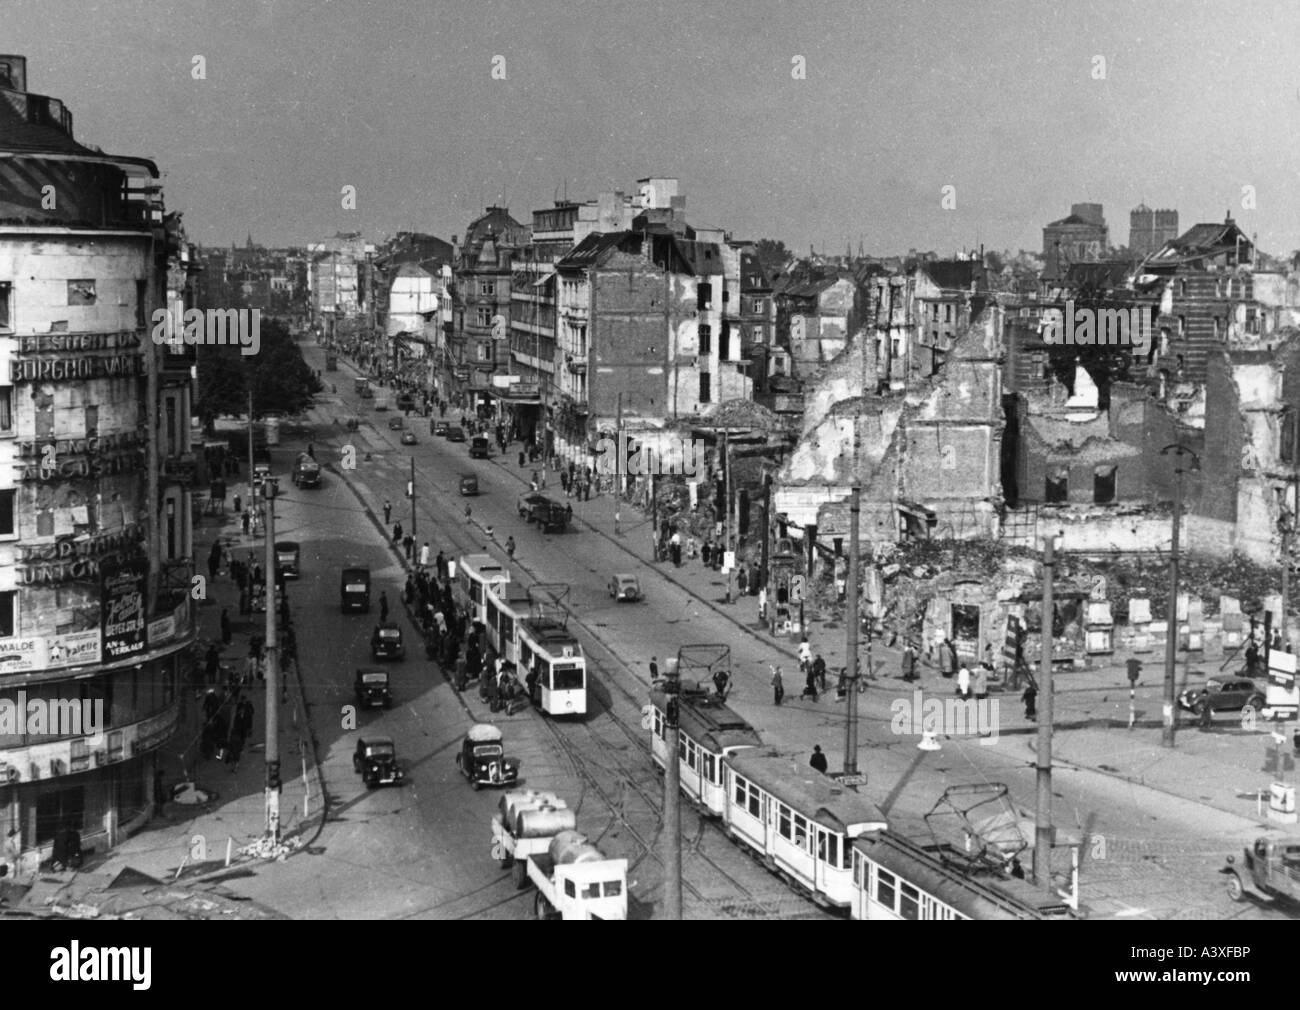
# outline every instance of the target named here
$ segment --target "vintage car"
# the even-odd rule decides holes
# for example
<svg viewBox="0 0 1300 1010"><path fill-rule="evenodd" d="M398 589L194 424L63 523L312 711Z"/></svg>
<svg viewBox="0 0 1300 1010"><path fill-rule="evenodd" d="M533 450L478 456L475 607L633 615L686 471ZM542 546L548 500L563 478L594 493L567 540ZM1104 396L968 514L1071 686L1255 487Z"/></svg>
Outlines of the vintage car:
<svg viewBox="0 0 1300 1010"><path fill-rule="evenodd" d="M302 453L296 458L292 475L293 484L299 487L319 487L321 479L321 466L309 453Z"/></svg>
<svg viewBox="0 0 1300 1010"><path fill-rule="evenodd" d="M417 444L417 439L415 433L410 430L406 430L402 435L400 441L402 445L413 445Z"/></svg>
<svg viewBox="0 0 1300 1010"><path fill-rule="evenodd" d="M532 512L534 505L540 502L544 502L549 500L545 495L539 492L529 491L518 496L517 503L517 510L520 516L530 522L532 521Z"/></svg>
<svg viewBox="0 0 1300 1010"><path fill-rule="evenodd" d="M367 788L372 789L384 784L400 784L403 780L404 774L397 764L394 742L388 737L374 736L360 739L353 756L354 771L360 774Z"/></svg>
<svg viewBox="0 0 1300 1010"><path fill-rule="evenodd" d="M462 496L475 496L479 494L479 488L477 475L472 474L462 474L459 478L459 491Z"/></svg>
<svg viewBox="0 0 1300 1010"><path fill-rule="evenodd" d="M279 541L275 543L276 560L277 566L283 577L296 579L300 578L300 543L292 541Z"/></svg>
<svg viewBox="0 0 1300 1010"><path fill-rule="evenodd" d="M475 458L488 459L490 455L490 444L488 438L479 434L470 439L469 446L469 454L471 458Z"/></svg>
<svg viewBox="0 0 1300 1010"><path fill-rule="evenodd" d="M476 724L466 733L462 746L455 759L458 770L469 780L476 791L483 785L494 786L515 784L518 779L518 759L504 757L503 737L499 728L486 724Z"/></svg>
<svg viewBox="0 0 1300 1010"><path fill-rule="evenodd" d="M529 522L537 522L539 529L546 533L561 533L567 530L571 513L568 507L548 498L544 498L540 501L534 503L530 511Z"/></svg>
<svg viewBox="0 0 1300 1010"><path fill-rule="evenodd" d="M388 674L386 670L371 667L356 669L354 681L354 691L360 708L382 707L387 708L391 707L392 700Z"/></svg>
<svg viewBox="0 0 1300 1010"><path fill-rule="evenodd" d="M357 395L363 395L365 391L370 388L369 379L357 375L354 379L354 393Z"/></svg>
<svg viewBox="0 0 1300 1010"><path fill-rule="evenodd" d="M367 399L372 399L375 397L372 388L368 385L358 388L357 394L360 398Z"/></svg>
<svg viewBox="0 0 1300 1010"><path fill-rule="evenodd" d="M1258 712L1265 706L1265 692L1252 680L1244 678L1222 680L1211 678L1201 687L1190 687L1183 691L1179 698L1180 708L1200 714L1207 705L1211 713L1222 711L1238 712L1248 706Z"/></svg>
<svg viewBox="0 0 1300 1010"><path fill-rule="evenodd" d="M1251 847L1245 847L1240 866L1234 856L1227 856L1227 866L1219 871L1226 876L1227 893L1233 901L1242 902L1247 894L1269 900L1280 899L1293 905L1300 901L1300 841L1292 837L1260 836Z"/></svg>
<svg viewBox="0 0 1300 1010"><path fill-rule="evenodd" d="M388 424L389 430L399 431L404 429L404 421L402 415L395 415L389 419Z"/></svg>
<svg viewBox="0 0 1300 1010"><path fill-rule="evenodd" d="M608 585L609 595L619 601L635 602L641 600L643 597L638 577L632 574L620 573L611 576Z"/></svg>
<svg viewBox="0 0 1300 1010"><path fill-rule="evenodd" d="M449 426L444 436L451 442L458 442L462 443L466 441L466 437L463 429L458 426Z"/></svg>
<svg viewBox="0 0 1300 1010"><path fill-rule="evenodd" d="M371 578L370 569L365 567L349 567L342 569L340 585L341 597L341 608L344 613L351 611L368 612L370 608L371 586Z"/></svg>
<svg viewBox="0 0 1300 1010"><path fill-rule="evenodd" d="M400 410L411 410L415 409L415 404L414 397L409 393L399 393L395 400L396 408Z"/></svg>
<svg viewBox="0 0 1300 1010"><path fill-rule="evenodd" d="M376 626L371 641L371 654L373 659L404 659L404 647L401 628L395 624L390 622Z"/></svg>
<svg viewBox="0 0 1300 1010"><path fill-rule="evenodd" d="M430 433L437 436L444 437L446 436L450 426L448 421L440 419L435 419L430 421Z"/></svg>

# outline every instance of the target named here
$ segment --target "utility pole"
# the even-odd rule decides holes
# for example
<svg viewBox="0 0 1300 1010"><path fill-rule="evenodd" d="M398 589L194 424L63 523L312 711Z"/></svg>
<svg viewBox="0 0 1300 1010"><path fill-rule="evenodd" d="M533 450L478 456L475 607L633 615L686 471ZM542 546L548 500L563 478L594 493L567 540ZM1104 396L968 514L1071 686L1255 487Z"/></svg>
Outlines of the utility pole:
<svg viewBox="0 0 1300 1010"><path fill-rule="evenodd" d="M1050 893L1052 889L1050 856L1053 842L1051 769L1052 761L1052 723L1053 719L1052 668L1054 605L1054 538L1050 535L1045 539L1043 564L1044 582L1041 621L1041 683L1038 697L1036 763L1037 796L1035 826L1034 878L1036 882Z"/></svg>
<svg viewBox="0 0 1300 1010"><path fill-rule="evenodd" d="M410 460L410 478L411 518L411 533L413 537L417 536L417 521L416 502L415 479L415 461L413 455Z"/></svg>
<svg viewBox="0 0 1300 1010"><path fill-rule="evenodd" d="M248 393L248 427L247 431L248 453L248 477L250 485L250 499L256 494L253 486L254 468L254 434L253 411L253 395L251 387Z"/></svg>
<svg viewBox="0 0 1300 1010"><path fill-rule="evenodd" d="M760 585L763 589L767 587L769 580L768 570L770 557L771 525L771 473L765 473L763 479L764 502L763 507L763 538L761 552L761 562Z"/></svg>
<svg viewBox="0 0 1300 1010"><path fill-rule="evenodd" d="M845 775L857 775L858 727L858 630L860 545L859 540L860 508L860 486L856 484L852 487L850 499L850 546L846 587L845 617L846 635L846 678L848 691L844 764L843 768Z"/></svg>
<svg viewBox="0 0 1300 1010"><path fill-rule="evenodd" d="M1176 443L1161 450L1162 455L1174 453L1175 493L1173 506L1170 569L1170 584L1168 600L1168 626L1165 657L1165 675L1163 713L1162 747L1174 747L1177 724L1177 710L1175 702L1176 682L1176 655L1179 627L1177 607L1179 588L1179 539L1182 507L1183 475L1186 470L1181 459L1184 454L1193 458L1191 469L1199 468L1199 460L1193 452Z"/></svg>
<svg viewBox="0 0 1300 1010"><path fill-rule="evenodd" d="M723 433L724 498L723 509L723 531L721 547L724 552L724 564L729 547L732 527L731 522L731 469L729 455L729 435L728 430L724 428ZM733 600L734 566L727 569L726 601L729 605Z"/></svg>
<svg viewBox="0 0 1300 1010"><path fill-rule="evenodd" d="M1282 540L1281 606L1280 623L1280 635L1284 651L1288 642L1289 570L1291 562L1291 548L1295 522L1294 499L1295 485L1293 480L1288 486L1288 501L1282 506L1279 524Z"/></svg>
<svg viewBox="0 0 1300 1010"><path fill-rule="evenodd" d="M280 841L280 793L281 789L278 727L280 696L280 674L278 660L276 580L275 523L274 513L275 483L268 481L263 485L266 517L266 712L265 777L266 827L267 838L275 845Z"/></svg>
<svg viewBox="0 0 1300 1010"><path fill-rule="evenodd" d="M664 885L664 903L665 919L682 920L682 878L680 768L678 755L679 739L679 709L680 669L675 667L669 674L664 689L666 695L665 714L665 792L664 807L663 858L665 870Z"/></svg>

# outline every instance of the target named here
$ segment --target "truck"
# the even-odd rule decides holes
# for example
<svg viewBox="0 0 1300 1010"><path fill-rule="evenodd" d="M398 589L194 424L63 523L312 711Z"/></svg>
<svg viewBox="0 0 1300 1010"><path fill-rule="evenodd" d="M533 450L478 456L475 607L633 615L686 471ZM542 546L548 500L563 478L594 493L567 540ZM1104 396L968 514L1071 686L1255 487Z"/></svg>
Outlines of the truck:
<svg viewBox="0 0 1300 1010"><path fill-rule="evenodd" d="M535 910L537 919L592 920L627 920L627 859L608 859L577 830L564 830L552 837L546 851L525 856L528 879L537 887Z"/></svg>
<svg viewBox="0 0 1300 1010"><path fill-rule="evenodd" d="M521 890L528 885L526 862L528 857L546 852L553 837L561 831L576 829L575 814L559 796L552 792L525 789L506 792L501 796L498 813L492 817L492 853L503 869L511 869L516 888Z"/></svg>
<svg viewBox="0 0 1300 1010"><path fill-rule="evenodd" d="M299 487L319 487L321 480L321 468L318 462L309 454L305 452L299 455L295 461L293 473L293 483Z"/></svg>
<svg viewBox="0 0 1300 1010"><path fill-rule="evenodd" d="M374 395L374 411L387 411L390 407L389 395L385 393L379 393Z"/></svg>
<svg viewBox="0 0 1300 1010"><path fill-rule="evenodd" d="M1265 900L1277 901L1294 909L1300 901L1300 842L1293 837L1264 835L1256 839L1252 847L1245 847L1240 864L1233 856L1227 857L1227 865L1219 872L1225 875L1228 896L1234 901L1241 902L1249 896Z"/></svg>

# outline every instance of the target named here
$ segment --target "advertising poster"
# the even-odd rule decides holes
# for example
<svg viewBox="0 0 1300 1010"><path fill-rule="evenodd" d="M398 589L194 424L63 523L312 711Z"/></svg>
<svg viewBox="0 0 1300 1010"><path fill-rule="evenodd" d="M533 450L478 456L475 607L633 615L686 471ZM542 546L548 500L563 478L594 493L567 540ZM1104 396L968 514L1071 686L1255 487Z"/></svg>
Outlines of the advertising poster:
<svg viewBox="0 0 1300 1010"><path fill-rule="evenodd" d="M146 647L146 593L147 561L131 561L113 565L101 565L102 579L103 650L105 662L144 651Z"/></svg>

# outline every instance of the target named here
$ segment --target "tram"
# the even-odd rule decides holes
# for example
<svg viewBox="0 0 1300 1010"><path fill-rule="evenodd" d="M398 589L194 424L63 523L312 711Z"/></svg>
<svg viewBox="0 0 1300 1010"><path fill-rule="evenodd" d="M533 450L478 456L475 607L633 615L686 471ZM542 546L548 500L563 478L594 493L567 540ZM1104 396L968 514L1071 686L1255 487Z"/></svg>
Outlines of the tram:
<svg viewBox="0 0 1300 1010"><path fill-rule="evenodd" d="M487 626L487 591L489 586L510 582L509 569L501 562L486 553L474 553L462 556L459 561L456 582L458 604L464 607L471 620Z"/></svg>
<svg viewBox="0 0 1300 1010"><path fill-rule="evenodd" d="M527 619L530 614L530 598L527 589L516 582L497 582L488 586L486 596L486 633L488 641L496 655L506 661L517 665L519 660L518 627L520 622Z"/></svg>
<svg viewBox="0 0 1300 1010"><path fill-rule="evenodd" d="M714 693L708 692L693 681L681 680L679 694L679 731L678 756L681 790L695 803L710 815L721 818L725 800L723 760L744 748L762 747L762 742L758 732ZM654 690L651 695L651 757L660 768L666 769L667 749L665 734L666 703L669 696L663 690Z"/></svg>
<svg viewBox="0 0 1300 1010"><path fill-rule="evenodd" d="M581 645L562 619L546 616L538 616L515 621L518 649L517 665L526 675L530 698L536 706L549 715L584 715L587 710L587 673L586 660Z"/></svg>
<svg viewBox="0 0 1300 1010"><path fill-rule="evenodd" d="M978 865L952 846L923 846L886 830L856 839L852 845L852 891L851 918L872 920L1033 920L1070 918L1073 912L1065 899L1051 896L1019 879L1001 876L987 867Z"/></svg>
<svg viewBox="0 0 1300 1010"><path fill-rule="evenodd" d="M849 910L854 900L852 845L856 838L888 828L885 817L875 805L862 796L788 756L743 749L724 758L724 797L722 817L728 835L755 853L764 864L825 907Z"/></svg>

